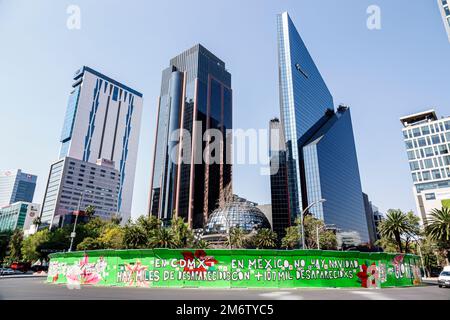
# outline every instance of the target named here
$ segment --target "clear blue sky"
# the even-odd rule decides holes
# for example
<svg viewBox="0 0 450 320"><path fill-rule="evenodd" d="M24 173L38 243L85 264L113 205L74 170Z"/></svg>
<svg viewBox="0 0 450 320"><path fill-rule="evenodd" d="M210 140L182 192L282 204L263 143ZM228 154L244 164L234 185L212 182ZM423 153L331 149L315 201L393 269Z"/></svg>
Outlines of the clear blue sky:
<svg viewBox="0 0 450 320"><path fill-rule="evenodd" d="M336 104L345 103L351 107L363 189L383 211L392 208L415 209L411 179L401 132L400 116L432 107L441 115L450 116L449 64L450 48L436 1L384 0L297 0L287 1L249 0L107 1L75 0L65 1L43 0L0 0L0 169L20 168L39 176L34 202L41 202L50 164L58 155L60 133L74 71L82 65L87 65L144 93L144 108L134 194L133 217L146 212L155 132L157 99L160 88L161 71L168 66L170 58L199 42L225 61L232 76L234 95L234 127L239 128L267 128L269 119L279 114L276 30L276 13L288 10L334 96ZM259 166L234 166L234 192L260 203L270 203L269 177L259 176ZM371 31L366 28L366 9L371 3L381 7L382 30ZM66 29L67 7L73 3L81 8L81 30Z"/></svg>

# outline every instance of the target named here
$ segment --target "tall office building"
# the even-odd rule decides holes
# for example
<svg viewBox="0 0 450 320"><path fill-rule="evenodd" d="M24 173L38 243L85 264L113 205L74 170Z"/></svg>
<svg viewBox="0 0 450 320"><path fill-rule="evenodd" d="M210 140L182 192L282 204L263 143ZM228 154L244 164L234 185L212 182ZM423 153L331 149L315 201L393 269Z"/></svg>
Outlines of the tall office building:
<svg viewBox="0 0 450 320"><path fill-rule="evenodd" d="M273 118L269 124L270 132L269 147L269 151L271 174L270 178L271 186L272 219L273 230L277 235L279 240L285 236L287 227L291 226L291 218L289 212L289 194L287 191L287 174L286 151L286 147L283 129L280 120L277 118Z"/></svg>
<svg viewBox="0 0 450 320"><path fill-rule="evenodd" d="M447 0L437 0L439 8L444 24L448 37L448 38L450 42L450 2Z"/></svg>
<svg viewBox="0 0 450 320"><path fill-rule="evenodd" d="M32 202L36 185L37 176L22 172L19 168L18 170L8 170L0 171L0 207L12 204L18 202L22 201L27 202Z"/></svg>
<svg viewBox="0 0 450 320"><path fill-rule="evenodd" d="M83 211L89 206L95 206L95 215L105 220L109 220L114 215L118 213L118 203L121 177L113 162L103 159L97 161L97 163L92 163L68 157L64 157L51 165L41 212L41 226L61 227L72 222L74 212Z"/></svg>
<svg viewBox="0 0 450 320"><path fill-rule="evenodd" d="M288 210L284 214L289 217L291 225L304 209L322 199L327 200L310 208L309 212L329 225L334 225L342 232L355 232L363 243L369 240L365 216L359 171L354 141L350 112L347 107L341 105L335 113L333 99L321 75L287 12L277 15L278 32L280 109L282 125L286 142L287 190L289 199ZM273 208L274 213L279 209Z"/></svg>
<svg viewBox="0 0 450 320"><path fill-rule="evenodd" d="M202 228L209 215L227 196L232 194L231 183L231 164L226 157L230 155L231 138L226 135L226 130L232 129L232 101L231 76L225 67L225 63L201 45L197 45L172 59L168 68L163 71L158 110L158 118L149 208L149 213L167 222L174 214L185 219L191 228ZM223 139L219 152L225 158L219 163L206 164L202 159L203 150L208 151L207 144L202 138L207 129L217 129L222 133ZM183 139L178 129L187 131L193 139Z"/></svg>
<svg viewBox="0 0 450 320"><path fill-rule="evenodd" d="M438 119L434 110L425 111L400 118L403 125L403 134L406 146L408 158L414 186L413 191L418 212L423 222L427 223L427 218L433 209L440 209L444 206L450 206L450 117Z"/></svg>
<svg viewBox="0 0 450 320"><path fill-rule="evenodd" d="M143 103L142 94L88 67L84 66L75 73L73 87L69 99L60 141L61 145L59 160L68 157L95 164L99 159L108 160L115 163L115 168L119 171L120 179L118 198L118 205L123 221L127 221L131 215L131 211L135 173Z"/></svg>

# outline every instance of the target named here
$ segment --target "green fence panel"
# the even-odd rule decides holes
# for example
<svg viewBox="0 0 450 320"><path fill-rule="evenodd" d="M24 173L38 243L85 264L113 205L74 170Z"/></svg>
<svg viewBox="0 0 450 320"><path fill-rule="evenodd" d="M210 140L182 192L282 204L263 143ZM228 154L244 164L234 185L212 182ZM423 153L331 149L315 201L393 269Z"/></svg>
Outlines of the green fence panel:
<svg viewBox="0 0 450 320"><path fill-rule="evenodd" d="M223 249L219 250L171 249L147 250L106 250L51 254L47 282L57 284L136 287L219 288L296 288L311 287L364 288L382 288L421 285L420 266L418 256L400 254L347 252L314 250L233 250Z"/></svg>

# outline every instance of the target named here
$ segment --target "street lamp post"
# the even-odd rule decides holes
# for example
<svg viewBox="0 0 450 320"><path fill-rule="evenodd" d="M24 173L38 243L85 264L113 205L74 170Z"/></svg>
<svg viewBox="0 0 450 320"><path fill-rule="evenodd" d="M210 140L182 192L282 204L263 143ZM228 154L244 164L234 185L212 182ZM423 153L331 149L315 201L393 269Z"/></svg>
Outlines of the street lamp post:
<svg viewBox="0 0 450 320"><path fill-rule="evenodd" d="M301 239L301 248L303 249L305 248L304 229L304 216L306 212L314 206L320 203L322 203L326 201L326 199L322 199L315 201L302 211L301 216L301 220L300 222L301 226L300 230L301 234L300 233Z"/></svg>
<svg viewBox="0 0 450 320"><path fill-rule="evenodd" d="M80 213L82 199L85 192L90 192L90 190L85 190L81 193L80 198L78 204L77 212L74 225L73 230L70 236L71 238L70 246L68 251L71 252L72 250L74 239L76 236L76 228L78 217Z"/></svg>

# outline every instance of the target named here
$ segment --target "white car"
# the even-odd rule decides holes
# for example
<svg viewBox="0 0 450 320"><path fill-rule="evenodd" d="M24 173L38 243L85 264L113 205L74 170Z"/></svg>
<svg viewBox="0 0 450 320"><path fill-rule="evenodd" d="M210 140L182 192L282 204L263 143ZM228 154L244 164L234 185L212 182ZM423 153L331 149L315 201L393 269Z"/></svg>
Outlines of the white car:
<svg viewBox="0 0 450 320"><path fill-rule="evenodd" d="M450 272L449 267L445 267L444 269L439 276L438 281L438 285L440 288L445 287L450 287Z"/></svg>
<svg viewBox="0 0 450 320"><path fill-rule="evenodd" d="M13 269L9 268L1 268L0 271L0 275L11 275L15 274L15 271Z"/></svg>

